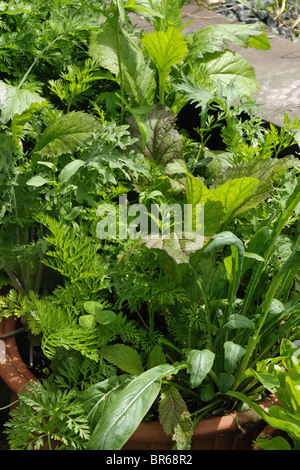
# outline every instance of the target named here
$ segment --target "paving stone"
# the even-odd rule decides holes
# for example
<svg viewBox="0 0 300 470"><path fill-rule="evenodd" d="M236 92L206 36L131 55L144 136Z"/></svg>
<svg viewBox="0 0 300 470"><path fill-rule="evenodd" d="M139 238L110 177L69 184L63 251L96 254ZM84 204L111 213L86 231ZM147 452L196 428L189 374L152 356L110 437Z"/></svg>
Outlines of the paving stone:
<svg viewBox="0 0 300 470"><path fill-rule="evenodd" d="M270 30L265 30L271 45L271 50L264 51L251 48L244 49L232 46L231 49L236 51L251 63L255 70L256 76L260 86L256 99L257 103L261 104L260 115L263 119L282 127L284 116L283 112L286 112L291 119L294 116L300 118L300 46L299 42L294 42L272 33ZM196 5L192 4L186 4L183 8L183 20L185 24L193 21L184 28L183 32L196 31L206 26L216 24L226 24L235 22L229 18L209 10L200 8ZM134 22L139 27L150 33L153 29L143 18L133 15Z"/></svg>

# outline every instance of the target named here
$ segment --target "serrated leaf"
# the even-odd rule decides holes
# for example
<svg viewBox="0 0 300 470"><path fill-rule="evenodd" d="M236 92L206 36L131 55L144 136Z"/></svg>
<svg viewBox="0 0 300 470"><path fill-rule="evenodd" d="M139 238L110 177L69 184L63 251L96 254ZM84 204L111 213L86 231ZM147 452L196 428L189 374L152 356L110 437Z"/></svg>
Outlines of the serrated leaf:
<svg viewBox="0 0 300 470"><path fill-rule="evenodd" d="M204 236L210 236L214 235L224 222L234 215L246 210L247 204L253 197L259 185L259 179L251 177L230 178L223 184L215 188L208 188L198 179L192 175L188 174L185 189L186 187L187 202L193 206L193 224L195 221L195 208L197 204L204 204Z"/></svg>
<svg viewBox="0 0 300 470"><path fill-rule="evenodd" d="M150 34L146 33L141 41L146 48L152 60L160 73L162 73L164 77L170 73L172 65L178 64L180 62L184 59L187 52L187 44L184 38L176 27L169 27L166 32L160 31L155 31Z"/></svg>
<svg viewBox="0 0 300 470"><path fill-rule="evenodd" d="M204 204L210 197L211 193L208 187L200 180L192 175L188 173L187 175L187 179L185 187L186 191L186 195L188 204L192 204L193 206L197 204Z"/></svg>
<svg viewBox="0 0 300 470"><path fill-rule="evenodd" d="M230 179L216 189L212 188L211 193L210 199L220 201L223 205L227 220L233 215L241 211L244 205L252 198L256 191L259 185L259 181L257 178L249 177L242 178Z"/></svg>
<svg viewBox="0 0 300 470"><path fill-rule="evenodd" d="M162 392L158 408L159 417L159 421L167 435L172 435L172 439L177 442L177 449L189 449L191 440L193 433L193 424L188 410L186 405L178 390L173 386L165 388Z"/></svg>
<svg viewBox="0 0 300 470"><path fill-rule="evenodd" d="M210 53L217 52L223 49L228 41L240 47L252 47L264 49L270 49L270 44L266 35L262 32L262 28L260 24L256 23L257 24L238 25L240 24L218 24L205 27L195 32L189 33L185 36L189 44L189 52L188 57L190 60L194 60L203 58L205 54Z"/></svg>
<svg viewBox="0 0 300 470"><path fill-rule="evenodd" d="M271 181L275 174L290 168L294 168L299 167L299 159L292 156L288 156L280 159L274 158L258 159L254 159L248 162L242 162L229 168L224 171L214 180L213 185L215 188L224 183L229 179L235 179L245 177L252 177L258 179L259 183L254 193L236 212L236 214L256 206L270 195L272 188Z"/></svg>
<svg viewBox="0 0 300 470"><path fill-rule="evenodd" d="M118 48L117 38L115 28L115 19L107 21L99 31L90 33L89 55L103 67L109 70L120 79L119 72L119 60L120 58L122 73L122 79L126 93L130 96L133 101L140 105L151 104L154 102L155 94L157 88L154 70L150 68L144 56L142 48L138 44L137 38L132 36L123 29L120 29L120 43Z"/></svg>
<svg viewBox="0 0 300 470"><path fill-rule="evenodd" d="M138 426L150 408L157 397L161 388L161 381L163 378L176 373L181 369L186 368L183 364L173 365L165 364L153 368L143 373L138 377L131 381L118 395L112 404L106 408L91 437L88 443L87 450L120 450Z"/></svg>
<svg viewBox="0 0 300 470"><path fill-rule="evenodd" d="M145 114L145 123L149 132L144 146L138 132L132 135L138 139L138 141L135 145L143 152L145 156L159 164L167 164L174 159L182 158L184 145L180 133L175 129L176 121L176 116L173 115L167 106L159 105ZM137 127L133 119L130 117L126 120L131 124L132 128L137 130Z"/></svg>
<svg viewBox="0 0 300 470"><path fill-rule="evenodd" d="M62 116L51 122L42 134L36 144L34 151L42 156L49 156L67 154L71 154L82 147L92 135L94 130L99 129L99 124L94 117L85 113L75 111Z"/></svg>
<svg viewBox="0 0 300 470"><path fill-rule="evenodd" d="M117 344L113 345L109 345L102 349L101 352L102 355L105 359L121 369L123 371L134 375L143 373L144 371L140 357L137 351L130 347L126 345L122 344Z"/></svg>
<svg viewBox="0 0 300 470"><path fill-rule="evenodd" d="M185 232L173 232L168 235L153 235L145 236L142 240L146 247L150 249L156 249L163 250L178 264L184 263L188 263L190 254L202 248L204 241L203 235L189 233Z"/></svg>
<svg viewBox="0 0 300 470"><path fill-rule="evenodd" d="M150 57L158 71L159 77L159 87L160 103L163 104L164 100L163 96L166 83L172 66L183 61L187 52L187 44L177 27L170 26L166 31L155 31L150 34L146 33L140 42L145 46Z"/></svg>
<svg viewBox="0 0 300 470"><path fill-rule="evenodd" d="M32 105L36 103L40 104L45 103L45 99L36 93L31 91L13 86L0 81L0 103L1 117L0 119L3 124L5 124L9 121L16 115L20 115Z"/></svg>
<svg viewBox="0 0 300 470"><path fill-rule="evenodd" d="M208 90L213 93L216 93L220 82L224 85L227 86L234 81L234 89L237 96L250 95L257 93L259 85L255 75L255 71L252 65L245 59L236 52L227 51L215 57L215 56L203 59L196 68L198 77L203 77Z"/></svg>

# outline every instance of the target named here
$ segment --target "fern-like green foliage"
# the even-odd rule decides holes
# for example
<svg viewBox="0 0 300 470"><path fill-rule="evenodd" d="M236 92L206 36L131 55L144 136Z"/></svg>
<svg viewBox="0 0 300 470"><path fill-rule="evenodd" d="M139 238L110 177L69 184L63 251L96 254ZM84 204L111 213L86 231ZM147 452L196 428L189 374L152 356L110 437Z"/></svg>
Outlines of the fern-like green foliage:
<svg viewBox="0 0 300 470"><path fill-rule="evenodd" d="M43 214L38 217L39 221L48 228L50 234L47 238L47 242L51 245L52 249L47 252L47 256L43 263L57 271L68 280L73 283L95 276L103 282L103 286L107 287L105 280L107 276L107 265L98 254L101 245L95 243L95 239L81 231L79 227L65 224Z"/></svg>
<svg viewBox="0 0 300 470"><path fill-rule="evenodd" d="M84 356L94 360L98 360L97 339L97 331L94 329L85 329L79 326L73 313L62 307L54 303L49 299L36 300L35 310L31 312L31 316L35 322L35 332L37 333L39 327L42 334L41 346L45 356L51 359L55 356L56 351L60 348L71 349L78 351ZM29 325L32 326L32 324L29 320Z"/></svg>
<svg viewBox="0 0 300 470"><path fill-rule="evenodd" d="M37 295L32 292L29 292L29 297L25 296L14 289L11 289L7 295L0 296L0 321L4 318L8 318L12 316L15 316L19 318L23 315L25 318L29 317L34 305L36 300L38 299Z"/></svg>
<svg viewBox="0 0 300 470"><path fill-rule="evenodd" d="M6 424L9 445L11 450L38 450L43 449L54 450L84 450L90 435L89 425L83 409L80 403L76 401L76 390L65 391L61 389L50 380L41 383L37 381L29 384L25 393L20 393L18 397L19 404L17 408L11 412L11 418L13 419Z"/></svg>

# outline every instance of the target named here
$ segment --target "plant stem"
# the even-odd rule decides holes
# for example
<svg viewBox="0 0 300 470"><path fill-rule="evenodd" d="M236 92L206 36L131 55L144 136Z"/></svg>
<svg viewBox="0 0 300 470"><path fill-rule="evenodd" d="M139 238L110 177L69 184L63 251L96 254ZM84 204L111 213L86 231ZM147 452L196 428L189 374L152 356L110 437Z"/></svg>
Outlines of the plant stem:
<svg viewBox="0 0 300 470"><path fill-rule="evenodd" d="M120 15L118 5L116 5L116 34L117 54L119 71L120 87L122 100L121 107L121 122L123 122L124 116L124 106L123 104L125 99L124 94L124 90L123 75L122 70L121 55L120 40L119 17Z"/></svg>
<svg viewBox="0 0 300 470"><path fill-rule="evenodd" d="M26 291L25 290L21 284L18 278L15 273L14 273L10 267L5 261L0 258L0 264L1 262L3 266L1 267L3 268L18 291L20 293L25 296L27 295Z"/></svg>
<svg viewBox="0 0 300 470"><path fill-rule="evenodd" d="M212 350L212 346L211 327L211 319L209 303L205 290L203 286L201 277L196 272L191 264L189 262L189 265L194 276L195 276L196 282L203 296L204 300L206 317L207 328L208 338L208 346L210 350Z"/></svg>
<svg viewBox="0 0 300 470"><path fill-rule="evenodd" d="M294 198L292 198L292 201L285 211L278 220L277 225L274 232L272 241L270 244L264 257L265 261L264 263L260 263L250 282L249 292L244 302L241 314L246 315L249 309L258 284L260 280L262 274L266 266L273 251L274 247L281 232L294 210L300 202L300 185L298 182L295 193L296 193Z"/></svg>

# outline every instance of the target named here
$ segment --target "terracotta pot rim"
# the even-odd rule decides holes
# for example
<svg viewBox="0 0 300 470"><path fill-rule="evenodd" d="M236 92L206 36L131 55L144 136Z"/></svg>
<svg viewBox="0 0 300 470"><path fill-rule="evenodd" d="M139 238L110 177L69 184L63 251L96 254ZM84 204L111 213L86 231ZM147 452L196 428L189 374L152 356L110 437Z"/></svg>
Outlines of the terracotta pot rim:
<svg viewBox="0 0 300 470"><path fill-rule="evenodd" d="M208 437L215 434L216 430L221 433L234 432L240 430L243 426L243 424L247 425L250 413L254 411L250 408L242 411L234 410L226 415L207 417L202 418L197 424L194 431L194 435L200 438L203 436ZM152 428L151 431L155 432L162 439L166 440L170 438L164 432L161 424L157 421L153 421L147 423L141 422L137 430L133 433L132 438L137 437L138 434L143 435L147 438L148 429ZM272 406L278 405L278 401L275 395L272 394L267 398L257 404L266 411Z"/></svg>

